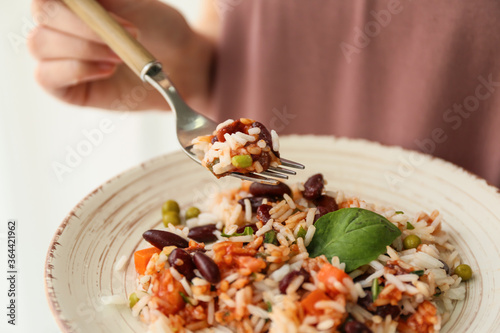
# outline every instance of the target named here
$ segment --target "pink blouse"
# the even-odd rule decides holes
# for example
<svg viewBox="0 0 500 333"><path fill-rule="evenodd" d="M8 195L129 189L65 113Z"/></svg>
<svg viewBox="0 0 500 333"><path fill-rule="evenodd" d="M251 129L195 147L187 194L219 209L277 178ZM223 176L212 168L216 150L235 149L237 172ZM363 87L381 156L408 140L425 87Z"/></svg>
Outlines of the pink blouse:
<svg viewBox="0 0 500 333"><path fill-rule="evenodd" d="M495 185L500 185L500 1L492 0L386 0L380 1L348 0L292 0L219 0L223 29L218 52L213 108L219 119L246 117L258 119L281 134L325 134L367 139L418 150L443 158L479 175Z"/></svg>

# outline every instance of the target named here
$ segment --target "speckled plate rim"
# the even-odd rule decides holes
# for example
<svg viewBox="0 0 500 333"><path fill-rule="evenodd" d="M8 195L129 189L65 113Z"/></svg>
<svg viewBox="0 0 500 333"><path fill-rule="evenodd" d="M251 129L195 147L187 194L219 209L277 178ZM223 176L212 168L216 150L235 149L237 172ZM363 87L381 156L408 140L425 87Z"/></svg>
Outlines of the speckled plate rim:
<svg viewBox="0 0 500 333"><path fill-rule="evenodd" d="M115 182L122 178L140 170L144 170L151 166L156 164L172 155L184 154L179 150L150 159L136 166L130 168L113 177L96 188L77 203L66 216L60 224L50 242L46 257L44 272L44 285L49 307L58 325L62 332L72 332L68 322L64 319L63 312L60 308L58 300L52 286L52 281L56 278L52 276L52 267L51 262L54 257L54 253L57 249L59 239L64 232L71 218L75 216L75 211L83 205L106 186ZM365 144L369 146L381 148L391 152L397 152L407 154L416 154L417 156L425 158L432 162L435 161L441 164L441 167L448 168L450 172L461 171L463 175L482 187L486 190L500 202L500 190L482 178L452 163L436 157L416 151L403 148L399 146L380 144L382 143L360 139L354 139L342 137L309 135L290 135L281 137L282 140L305 139L331 140L335 142L347 141L353 143ZM307 162L301 161L307 165Z"/></svg>

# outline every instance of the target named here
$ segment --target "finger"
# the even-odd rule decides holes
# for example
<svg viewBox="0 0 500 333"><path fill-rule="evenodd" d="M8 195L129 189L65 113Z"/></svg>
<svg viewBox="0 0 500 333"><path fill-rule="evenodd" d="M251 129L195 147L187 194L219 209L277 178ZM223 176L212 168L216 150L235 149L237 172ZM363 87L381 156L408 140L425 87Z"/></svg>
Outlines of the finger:
<svg viewBox="0 0 500 333"><path fill-rule="evenodd" d="M121 59L106 45L69 35L65 33L45 27L36 27L31 33L28 39L28 47L33 56L39 60L68 59L72 59L101 62L122 63Z"/></svg>
<svg viewBox="0 0 500 333"><path fill-rule="evenodd" d="M101 38L86 24L64 4L60 1L50 0L33 0L32 5L32 14L35 21L39 26L49 27L49 28L63 32L67 34L75 36L97 43L104 44ZM114 14L110 13L132 36L137 37L138 33L138 29L130 22Z"/></svg>
<svg viewBox="0 0 500 333"><path fill-rule="evenodd" d="M57 60L48 60L40 61L36 70L35 76L40 85L51 92L55 93L59 90L72 86L87 82L108 78L113 75L117 67L117 64L102 62L93 62L68 59L61 59Z"/></svg>

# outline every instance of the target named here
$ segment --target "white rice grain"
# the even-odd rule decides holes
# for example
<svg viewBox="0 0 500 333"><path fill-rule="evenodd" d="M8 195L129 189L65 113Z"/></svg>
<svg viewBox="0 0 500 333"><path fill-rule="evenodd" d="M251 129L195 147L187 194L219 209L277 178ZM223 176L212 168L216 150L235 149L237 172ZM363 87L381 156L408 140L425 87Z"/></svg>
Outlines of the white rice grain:
<svg viewBox="0 0 500 333"><path fill-rule="evenodd" d="M269 313L265 310L261 308L251 304L248 304L247 307L249 313L253 315L261 318L268 319L269 317Z"/></svg>
<svg viewBox="0 0 500 333"><path fill-rule="evenodd" d="M405 284L400 280L392 274L385 274L384 276L386 279L388 284L392 284L398 289L403 292L407 291L406 290Z"/></svg>
<svg viewBox="0 0 500 333"><path fill-rule="evenodd" d="M312 225L313 225L316 212L317 209L315 208L310 208L307 213L306 220L306 226L308 227Z"/></svg>
<svg viewBox="0 0 500 333"><path fill-rule="evenodd" d="M296 277L295 277L286 289L286 294L290 295L294 293L299 289L301 285L304 281L304 276L300 275Z"/></svg>
<svg viewBox="0 0 500 333"><path fill-rule="evenodd" d="M292 198L286 193L284 195L284 199L286 200L288 204L291 209L296 209L296 206Z"/></svg>
<svg viewBox="0 0 500 333"><path fill-rule="evenodd" d="M247 198L244 199L245 211L245 220L248 222L250 222L252 218L252 208L250 200Z"/></svg>
<svg viewBox="0 0 500 333"><path fill-rule="evenodd" d="M312 240L315 232L316 231L316 227L314 225L310 225L307 230L306 234L304 238L304 242L305 246L308 246Z"/></svg>
<svg viewBox="0 0 500 333"><path fill-rule="evenodd" d="M240 276L240 274L236 272L237 273L234 273L228 276L223 280L225 280L229 283L231 284L233 282L237 280Z"/></svg>
<svg viewBox="0 0 500 333"><path fill-rule="evenodd" d="M230 237L229 240L233 242L240 242L247 243L252 242L254 238L253 235L243 235L245 236L240 236Z"/></svg>
<svg viewBox="0 0 500 333"><path fill-rule="evenodd" d="M322 321L317 325L317 329L321 331L324 330L328 330L334 327L335 321L332 319L327 319Z"/></svg>
<svg viewBox="0 0 500 333"><path fill-rule="evenodd" d="M278 135L275 130L271 130L272 144L273 148L272 146L273 151L274 151L278 152L280 148L279 138Z"/></svg>
<svg viewBox="0 0 500 333"><path fill-rule="evenodd" d="M215 310L214 301L213 299L208 303L207 310L207 322L209 325L213 325L215 320Z"/></svg>
<svg viewBox="0 0 500 333"><path fill-rule="evenodd" d="M193 293L188 281L187 281L186 277L183 277L180 281L180 282L185 290L189 297L193 297Z"/></svg>
<svg viewBox="0 0 500 333"><path fill-rule="evenodd" d="M251 135L257 135L261 133L261 129L258 127L255 127L248 129L248 134Z"/></svg>
<svg viewBox="0 0 500 333"><path fill-rule="evenodd" d="M128 257L124 255L122 256L121 256L119 260L115 263L114 267L114 271L116 272L120 272L121 271L125 268L125 264L127 263L128 259Z"/></svg>
<svg viewBox="0 0 500 333"><path fill-rule="evenodd" d="M126 304L129 302L121 295L111 295L109 296L102 296L101 298L101 302L105 305L119 305Z"/></svg>
<svg viewBox="0 0 500 333"><path fill-rule="evenodd" d="M260 319L255 326L254 331L254 333L260 333L263 329L266 322L266 320L264 319Z"/></svg>
<svg viewBox="0 0 500 333"><path fill-rule="evenodd" d="M183 278L180 274L174 267L170 267L170 272L174 278L175 279L178 281L181 281L182 277Z"/></svg>
<svg viewBox="0 0 500 333"><path fill-rule="evenodd" d="M137 317L143 308L147 305L151 298L150 294L140 299L132 308L132 315L135 317Z"/></svg>
<svg viewBox="0 0 500 333"><path fill-rule="evenodd" d="M314 308L317 309L332 309L336 311L341 313L345 313L345 307L341 304L337 302L330 300L321 300L323 301L318 301L314 304Z"/></svg>
<svg viewBox="0 0 500 333"><path fill-rule="evenodd" d="M282 267L270 274L269 278L275 281L281 281L290 271L290 265L286 264L282 266Z"/></svg>
<svg viewBox="0 0 500 333"><path fill-rule="evenodd" d="M216 130L217 131L225 127L234 122L234 120L233 119L229 119L217 125Z"/></svg>
<svg viewBox="0 0 500 333"><path fill-rule="evenodd" d="M201 286L209 284L209 282L204 279L203 279L196 277L192 279L192 282L194 286Z"/></svg>

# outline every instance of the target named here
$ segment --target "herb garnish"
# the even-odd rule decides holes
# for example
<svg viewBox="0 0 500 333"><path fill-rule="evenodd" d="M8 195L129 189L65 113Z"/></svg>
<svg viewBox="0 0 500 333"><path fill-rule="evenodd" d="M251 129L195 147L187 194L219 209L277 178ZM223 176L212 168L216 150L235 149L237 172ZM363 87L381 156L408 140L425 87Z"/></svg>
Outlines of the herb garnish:
<svg viewBox="0 0 500 333"><path fill-rule="evenodd" d="M412 230L416 228L409 222L407 222L406 228L408 229L406 230Z"/></svg>
<svg viewBox="0 0 500 333"><path fill-rule="evenodd" d="M253 235L253 229L250 227L245 227L244 231L242 233L238 233L236 232L232 234L229 234L221 233L222 238L223 237L227 237L227 238L231 237L242 236L249 235Z"/></svg>
<svg viewBox="0 0 500 333"><path fill-rule="evenodd" d="M379 286L378 278L375 278L372 283L371 292L372 290L372 301L374 302L378 297L378 296L383 288L383 287L381 288L380 284Z"/></svg>
<svg viewBox="0 0 500 333"><path fill-rule="evenodd" d="M305 238L305 237L307 233L307 231L301 226L297 234L297 238Z"/></svg>
<svg viewBox="0 0 500 333"><path fill-rule="evenodd" d="M278 244L276 231L272 230L267 232L264 235L264 243L268 243L276 245Z"/></svg>
<svg viewBox="0 0 500 333"><path fill-rule="evenodd" d="M272 312L272 306L271 302L268 301L266 302L265 303L267 307L267 311L269 312Z"/></svg>
<svg viewBox="0 0 500 333"><path fill-rule="evenodd" d="M324 254L329 260L336 255L341 262L345 262L346 266L345 272L349 272L376 259L379 255L386 252L386 247L392 243L397 237L401 235L401 231L384 217L369 210L358 208L345 208L324 215L315 222L316 231L312 240L307 249L311 257L316 257Z"/></svg>
<svg viewBox="0 0 500 333"><path fill-rule="evenodd" d="M424 275L424 270L418 270L410 272L412 274L414 274L420 276Z"/></svg>
<svg viewBox="0 0 500 333"><path fill-rule="evenodd" d="M179 291L179 294L185 303L192 305L191 301L189 299L184 293Z"/></svg>

